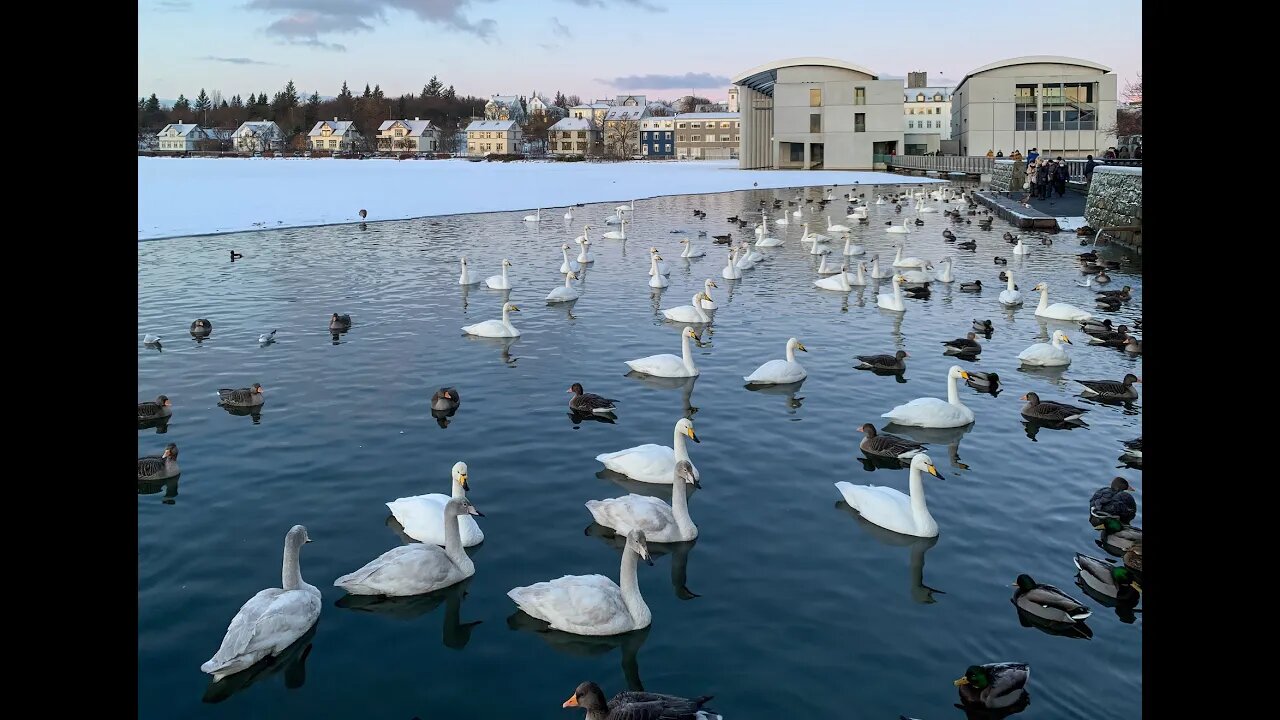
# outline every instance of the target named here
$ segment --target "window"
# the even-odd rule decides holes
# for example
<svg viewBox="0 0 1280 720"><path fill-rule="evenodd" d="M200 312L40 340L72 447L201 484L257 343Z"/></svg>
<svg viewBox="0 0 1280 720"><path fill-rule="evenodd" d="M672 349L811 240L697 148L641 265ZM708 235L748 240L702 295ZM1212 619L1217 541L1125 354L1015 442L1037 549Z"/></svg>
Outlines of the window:
<svg viewBox="0 0 1280 720"><path fill-rule="evenodd" d="M679 123L678 123L677 127L680 129L684 129L687 128L688 123L683 122Z"/></svg>
<svg viewBox="0 0 1280 720"><path fill-rule="evenodd" d="M1020 84L1015 86L1014 98L1015 106L1015 131L1037 130L1036 120L1037 110L1037 96L1038 86L1034 84Z"/></svg>
<svg viewBox="0 0 1280 720"><path fill-rule="evenodd" d="M821 114L810 114L809 133L821 133Z"/></svg>
<svg viewBox="0 0 1280 720"><path fill-rule="evenodd" d="M866 118L866 113L855 113L855 123L854 132L865 132L866 130L865 124Z"/></svg>
<svg viewBox="0 0 1280 720"><path fill-rule="evenodd" d="M790 160L793 162L803 162L804 156L804 147L802 143L790 143Z"/></svg>
<svg viewBox="0 0 1280 720"><path fill-rule="evenodd" d="M735 121L734 123L734 127L735 129L739 129L740 127L740 121Z"/></svg>
<svg viewBox="0 0 1280 720"><path fill-rule="evenodd" d="M692 135L691 138L691 142L700 142L701 140L701 136L699 135Z"/></svg>
<svg viewBox="0 0 1280 720"><path fill-rule="evenodd" d="M740 136L738 135L734 135L733 138L733 142L739 142L740 140Z"/></svg>
<svg viewBox="0 0 1280 720"><path fill-rule="evenodd" d="M649 153L649 149L648 145L644 145L641 149L643 155L648 155Z"/></svg>
<svg viewBox="0 0 1280 720"><path fill-rule="evenodd" d="M670 143L666 144L665 145L665 152L669 153L672 151L672 147Z"/></svg>
<svg viewBox="0 0 1280 720"><path fill-rule="evenodd" d="M398 127L395 131L395 137L403 137L404 135L404 130Z"/></svg>
<svg viewBox="0 0 1280 720"><path fill-rule="evenodd" d="M679 135L678 140L678 142L682 143L686 142L686 136L682 134L683 135Z"/></svg>
<svg viewBox="0 0 1280 720"><path fill-rule="evenodd" d="M668 131L664 133L665 137L664 139L669 140L672 138L672 133Z"/></svg>
<svg viewBox="0 0 1280 720"><path fill-rule="evenodd" d="M854 105L866 105L865 87L856 87L855 92Z"/></svg>
<svg viewBox="0 0 1280 720"><path fill-rule="evenodd" d="M1063 111L1059 110L1046 110L1042 112L1042 129L1047 131L1060 130L1065 130L1065 125L1063 118Z"/></svg>
<svg viewBox="0 0 1280 720"><path fill-rule="evenodd" d="M691 128L694 129L700 129L702 124L694 122L696 123L691 123Z"/></svg>
<svg viewBox="0 0 1280 720"><path fill-rule="evenodd" d="M936 102L940 102L943 100L943 96L939 93L935 93L933 97L934 101Z"/></svg>
<svg viewBox="0 0 1280 720"><path fill-rule="evenodd" d="M812 88L809 90L810 102L810 107L822 107L822 90L819 88Z"/></svg>
<svg viewBox="0 0 1280 720"><path fill-rule="evenodd" d="M922 93L918 93L916 97L916 101L919 102L924 102L925 100L925 95Z"/></svg>
<svg viewBox="0 0 1280 720"><path fill-rule="evenodd" d="M723 142L729 142L731 136L729 135L720 135L720 141Z"/></svg>
<svg viewBox="0 0 1280 720"><path fill-rule="evenodd" d="M909 108L908 111L908 115L915 115L915 109L913 108Z"/></svg>
<svg viewBox="0 0 1280 720"><path fill-rule="evenodd" d="M586 135L586 131L577 131L577 138L580 139L585 139L587 134Z"/></svg>
<svg viewBox="0 0 1280 720"><path fill-rule="evenodd" d="M1015 131L1032 131L1037 130L1036 121L1036 111L1034 106L1028 109L1024 109L1020 108L1015 110Z"/></svg>
<svg viewBox="0 0 1280 720"><path fill-rule="evenodd" d="M721 122L720 124L720 128L728 128L730 127L730 123L726 122Z"/></svg>
<svg viewBox="0 0 1280 720"><path fill-rule="evenodd" d="M908 121L908 129L914 129L915 125L914 121Z"/></svg>

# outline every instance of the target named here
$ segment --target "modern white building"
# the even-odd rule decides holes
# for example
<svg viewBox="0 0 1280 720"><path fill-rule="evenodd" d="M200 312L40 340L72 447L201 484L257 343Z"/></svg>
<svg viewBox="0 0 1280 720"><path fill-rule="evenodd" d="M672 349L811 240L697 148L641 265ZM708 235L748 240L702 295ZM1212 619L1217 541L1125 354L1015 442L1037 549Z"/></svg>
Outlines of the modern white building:
<svg viewBox="0 0 1280 720"><path fill-rule="evenodd" d="M1008 156L1015 150L1021 150L1024 156L1033 146L1043 155L1083 158L1087 154L1098 156L1117 141L1109 131L1116 124L1117 77L1109 67L1091 61L1061 56L1025 56L990 63L967 73L952 95L951 134L958 142L960 155L983 156L990 150Z"/></svg>
<svg viewBox="0 0 1280 720"><path fill-rule="evenodd" d="M937 152L940 147L940 141L951 139L951 88L926 86L927 87L907 87L904 92L904 155L920 155Z"/></svg>
<svg viewBox="0 0 1280 720"><path fill-rule="evenodd" d="M900 153L904 141L902 80L882 80L872 71L851 63L827 58L805 57L772 62L743 72L731 81L738 87L741 122L739 168L850 169L875 169L877 157Z"/></svg>

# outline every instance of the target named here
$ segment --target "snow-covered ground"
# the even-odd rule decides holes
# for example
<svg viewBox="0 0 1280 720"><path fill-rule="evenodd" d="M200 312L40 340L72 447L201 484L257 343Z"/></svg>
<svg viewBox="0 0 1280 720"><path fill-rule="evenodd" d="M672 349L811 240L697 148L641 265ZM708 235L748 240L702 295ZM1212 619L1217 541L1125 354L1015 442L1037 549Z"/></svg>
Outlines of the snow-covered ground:
<svg viewBox="0 0 1280 720"><path fill-rule="evenodd" d="M735 161L594 163L532 162L470 162L465 160L195 159L139 157L138 162L138 239L357 222L359 209L368 210L368 222L478 212L559 209L551 215L558 218L567 206L577 203L641 200L658 196L824 185L894 185L941 182L935 179L878 172L739 170Z"/></svg>

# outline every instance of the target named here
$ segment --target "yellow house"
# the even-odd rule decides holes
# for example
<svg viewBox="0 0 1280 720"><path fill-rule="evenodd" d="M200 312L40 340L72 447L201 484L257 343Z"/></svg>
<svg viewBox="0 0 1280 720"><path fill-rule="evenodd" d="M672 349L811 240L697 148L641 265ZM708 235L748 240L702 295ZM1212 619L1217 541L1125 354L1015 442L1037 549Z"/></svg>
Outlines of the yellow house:
<svg viewBox="0 0 1280 720"><path fill-rule="evenodd" d="M308 134L308 145L313 150L327 150L337 152L349 152L353 150L353 145L359 135L353 124L353 121L339 121L336 117L331 121L319 121Z"/></svg>
<svg viewBox="0 0 1280 720"><path fill-rule="evenodd" d="M475 120L466 127L468 156L482 157L491 154L512 154L520 152L522 134L519 125L513 120Z"/></svg>
<svg viewBox="0 0 1280 720"><path fill-rule="evenodd" d="M378 151L434 152L437 146L438 130L429 122L416 117L412 120L402 119L385 121L380 125L377 140Z"/></svg>

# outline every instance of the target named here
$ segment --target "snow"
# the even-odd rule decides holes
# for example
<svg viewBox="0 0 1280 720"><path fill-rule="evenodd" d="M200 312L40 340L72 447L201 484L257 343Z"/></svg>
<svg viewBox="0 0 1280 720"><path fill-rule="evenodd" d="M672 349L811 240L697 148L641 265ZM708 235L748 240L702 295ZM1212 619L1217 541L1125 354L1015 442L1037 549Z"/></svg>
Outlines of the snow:
<svg viewBox="0 0 1280 720"><path fill-rule="evenodd" d="M1138 166L1123 166L1099 165L1094 167L1094 172L1113 173L1125 174L1142 175L1142 167Z"/></svg>
<svg viewBox="0 0 1280 720"><path fill-rule="evenodd" d="M1059 230L1066 231L1073 231L1081 227L1086 226L1085 217L1055 217Z"/></svg>
<svg viewBox="0 0 1280 720"><path fill-rule="evenodd" d="M927 178L866 171L738 170L736 161L636 161L623 163L503 162L472 162L465 160L387 160L229 158L221 159L138 157L138 240L192 235L359 222L358 210L368 209L368 220L391 220L470 213L561 208L577 203L615 202L663 196L826 185L900 185L941 182Z"/></svg>

